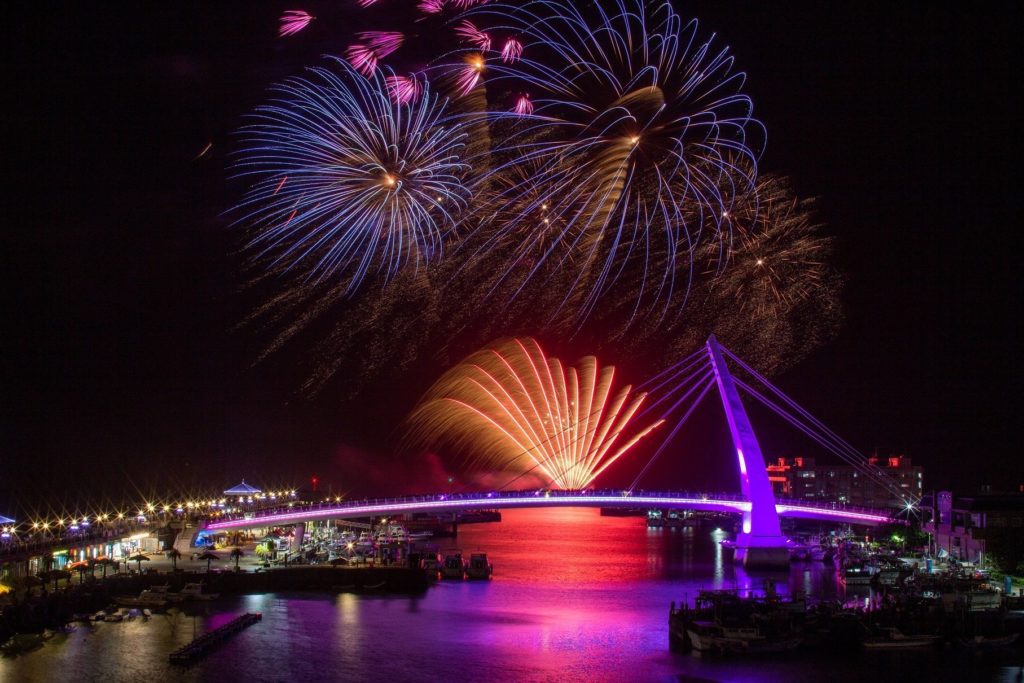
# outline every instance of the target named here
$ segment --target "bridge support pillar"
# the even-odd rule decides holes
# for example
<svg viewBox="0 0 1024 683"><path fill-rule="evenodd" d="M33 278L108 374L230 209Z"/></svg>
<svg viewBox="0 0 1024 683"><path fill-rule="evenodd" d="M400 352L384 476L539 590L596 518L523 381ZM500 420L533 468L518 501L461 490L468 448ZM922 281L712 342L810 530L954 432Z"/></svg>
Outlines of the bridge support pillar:
<svg viewBox="0 0 1024 683"><path fill-rule="evenodd" d="M293 552L299 552L301 549L304 537L306 525L305 523L300 523L295 525L292 546Z"/></svg>
<svg viewBox="0 0 1024 683"><path fill-rule="evenodd" d="M736 539L736 559L748 567L761 567L789 565L789 552L786 537L782 534L775 502L762 452L734 382L715 337L711 334L706 344L738 460L742 491L750 502L750 508L743 513L742 528Z"/></svg>
<svg viewBox="0 0 1024 683"><path fill-rule="evenodd" d="M735 560L742 563L745 568L757 569L762 568L788 568L790 564L790 552L787 546L771 546L759 547L755 546L741 547L737 545Z"/></svg>

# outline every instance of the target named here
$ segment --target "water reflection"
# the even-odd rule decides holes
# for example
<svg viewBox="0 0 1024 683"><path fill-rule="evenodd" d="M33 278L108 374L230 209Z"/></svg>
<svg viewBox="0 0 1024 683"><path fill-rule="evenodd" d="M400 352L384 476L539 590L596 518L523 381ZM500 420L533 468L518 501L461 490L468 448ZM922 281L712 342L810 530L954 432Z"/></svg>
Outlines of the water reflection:
<svg viewBox="0 0 1024 683"><path fill-rule="evenodd" d="M943 681L954 668L972 672L961 681L997 676L999 660L963 664L957 651L879 658L858 655L841 667L832 659L807 656L792 660L724 661L669 653L667 645L667 612L670 601L693 597L700 587L761 589L765 580L777 580L779 592L800 592L839 599L847 596L833 571L816 564L794 565L789 572L748 572L735 565L717 542L726 535L721 531L646 530L644 518L599 517L597 510L563 510L551 517L545 509L505 512L502 524L464 526L448 545L487 552L495 567L493 581L440 583L418 598L352 595L274 594L238 597L209 604L210 614L196 617L199 631L242 611L262 611L264 619L188 670L171 669L166 655L192 638L191 618L156 617L149 623L103 624L55 639L27 657L0 660L0 681L49 681L68 671L85 680L314 680L635 681L692 680L739 681L827 680L831 682L920 678ZM866 589L850 591L850 598L871 597Z"/></svg>

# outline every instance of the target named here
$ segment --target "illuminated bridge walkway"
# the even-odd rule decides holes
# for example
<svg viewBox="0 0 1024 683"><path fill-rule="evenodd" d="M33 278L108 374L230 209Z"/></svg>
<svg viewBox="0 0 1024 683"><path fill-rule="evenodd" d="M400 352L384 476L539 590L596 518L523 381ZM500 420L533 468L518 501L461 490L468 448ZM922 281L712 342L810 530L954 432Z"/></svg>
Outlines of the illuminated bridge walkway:
<svg viewBox="0 0 1024 683"><path fill-rule="evenodd" d="M234 518L209 521L199 533L297 524L322 520L385 517L413 513L450 513L466 510L566 507L634 508L679 509L744 514L749 514L751 503L740 495L681 492L654 492L618 490L572 491L531 491L518 491L426 495L327 503L262 511ZM876 525L893 521L891 511L780 499L775 502L776 513L780 516L862 525Z"/></svg>

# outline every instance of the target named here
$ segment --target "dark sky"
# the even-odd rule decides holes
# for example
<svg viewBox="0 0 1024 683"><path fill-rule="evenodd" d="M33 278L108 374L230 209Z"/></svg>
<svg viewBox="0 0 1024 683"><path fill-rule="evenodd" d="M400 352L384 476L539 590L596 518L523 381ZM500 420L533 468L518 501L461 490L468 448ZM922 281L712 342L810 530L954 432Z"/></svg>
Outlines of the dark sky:
<svg viewBox="0 0 1024 683"><path fill-rule="evenodd" d="M0 513L47 498L72 503L126 487L170 487L202 480L213 490L244 475L259 481L302 481L315 472L338 487L357 488L368 462L391 468L396 482L417 476L415 465L387 461L386 438L429 380L412 377L402 392L349 404L298 397L293 379L266 366L250 367L254 340L231 330L243 314L233 290L239 281L224 212L239 195L225 171L231 132L271 84L315 62L322 51L342 52L346 38L313 31L288 40L276 39L276 17L283 8L341 13L344 0L283 5L244 2L142 3L33 3L8 16L5 128L4 310ZM849 278L843 297L845 322L838 338L779 379L780 385L860 448L905 452L925 466L927 487L1013 486L1024 479L1015 430L1019 408L1018 322L1020 61L1015 49L1020 21L1009 5L983 4L970 12L907 7L906 3L718 2L677 4L732 47L769 134L762 169L789 174L802 195L819 197L822 217L838 241L837 263ZM769 453L800 449L770 424L763 431ZM665 469L693 474L700 466ZM209 141L211 153L193 160Z"/></svg>

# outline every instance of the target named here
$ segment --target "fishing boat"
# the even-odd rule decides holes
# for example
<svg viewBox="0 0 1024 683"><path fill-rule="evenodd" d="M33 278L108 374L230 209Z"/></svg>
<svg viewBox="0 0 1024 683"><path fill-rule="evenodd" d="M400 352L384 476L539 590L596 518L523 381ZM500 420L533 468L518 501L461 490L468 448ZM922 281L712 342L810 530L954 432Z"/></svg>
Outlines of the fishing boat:
<svg viewBox="0 0 1024 683"><path fill-rule="evenodd" d="M865 562L857 561L844 563L842 576L844 581L847 585L870 585L880 570L876 565Z"/></svg>
<svg viewBox="0 0 1024 683"><path fill-rule="evenodd" d="M942 636L925 634L917 635L905 635L897 627L879 628L879 634L865 638L863 644L865 649L901 649L933 647L941 641Z"/></svg>
<svg viewBox="0 0 1024 683"><path fill-rule="evenodd" d="M186 583L184 587L176 594L183 600L189 600L210 601L219 598L219 593L203 593L203 585L200 581L199 583Z"/></svg>
<svg viewBox="0 0 1024 683"><path fill-rule="evenodd" d="M985 650L1002 648L1016 643L1019 637L1020 633L1011 633L1011 634L999 636L982 636L980 635L969 638L961 638L959 642L962 646L976 650Z"/></svg>
<svg viewBox="0 0 1024 683"><path fill-rule="evenodd" d="M423 555L421 561L421 565L429 581L437 581L442 571L442 563L437 552L428 552Z"/></svg>
<svg viewBox="0 0 1024 683"><path fill-rule="evenodd" d="M804 641L800 625L806 609L805 600L786 598L777 594L772 583L768 583L764 595L751 595L741 596L737 590L699 591L692 608L684 604L677 610L674 603L670 608L669 619L670 644L676 649L709 653L757 655L788 651L797 648Z"/></svg>
<svg viewBox="0 0 1024 683"><path fill-rule="evenodd" d="M445 555L441 570L442 578L447 579L462 579L465 572L465 568L461 550L451 550Z"/></svg>
<svg viewBox="0 0 1024 683"><path fill-rule="evenodd" d="M797 635L791 635L779 637L769 637L758 627L753 625L725 626L713 622L701 621L694 621L686 631L692 647L695 651L722 654L746 654L750 655L775 653L789 651L799 647L802 639Z"/></svg>
<svg viewBox="0 0 1024 683"><path fill-rule="evenodd" d="M114 599L116 604L123 607L148 607L158 609L165 607L168 603L168 594L154 591L150 589L147 589L142 591L138 597L126 596L119 596Z"/></svg>
<svg viewBox="0 0 1024 683"><path fill-rule="evenodd" d="M472 553L466 568L466 575L468 579L490 579L493 573L493 565L488 563L486 553Z"/></svg>

